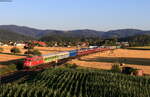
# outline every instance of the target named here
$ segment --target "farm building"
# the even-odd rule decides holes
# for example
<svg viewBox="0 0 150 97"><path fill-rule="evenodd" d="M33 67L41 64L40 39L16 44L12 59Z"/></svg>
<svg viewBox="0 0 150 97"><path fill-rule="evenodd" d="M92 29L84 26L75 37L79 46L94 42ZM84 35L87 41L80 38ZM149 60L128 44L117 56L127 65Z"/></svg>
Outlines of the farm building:
<svg viewBox="0 0 150 97"><path fill-rule="evenodd" d="M14 46L25 46L25 44L23 43L14 43Z"/></svg>
<svg viewBox="0 0 150 97"><path fill-rule="evenodd" d="M129 43L127 42L117 42L116 44L120 46L123 46L128 47L129 45Z"/></svg>

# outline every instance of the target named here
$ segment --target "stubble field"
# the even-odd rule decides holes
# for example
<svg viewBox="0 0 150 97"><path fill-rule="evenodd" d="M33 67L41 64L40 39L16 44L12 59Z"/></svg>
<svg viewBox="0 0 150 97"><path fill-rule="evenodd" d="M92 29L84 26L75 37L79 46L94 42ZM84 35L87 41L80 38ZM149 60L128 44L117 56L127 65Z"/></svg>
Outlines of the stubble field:
<svg viewBox="0 0 150 97"><path fill-rule="evenodd" d="M74 59L68 63L75 63L80 66L87 67L103 69L107 69L107 70L111 69L111 66L116 63L121 62L125 63L126 66L130 66L138 69L142 69L146 74L150 74L150 50L136 50L120 49L116 49L118 50L111 51L101 52L84 56L79 59ZM8 47L4 47L3 46L4 50L1 54L0 52L0 68L3 68L4 66L3 62L25 58L27 56L23 56L23 55L26 50L22 48L24 47L19 47L20 51L21 49L21 54L17 55L14 55L10 54L10 49L13 47L11 46L6 46ZM68 47L35 47L35 49L41 50L39 51L43 53L41 54L55 53L53 52L66 51L76 49L76 47L66 48Z"/></svg>
<svg viewBox="0 0 150 97"><path fill-rule="evenodd" d="M120 62L126 63L125 64L125 66L128 66L143 70L145 74L150 74L150 50L134 50L122 49L118 49L113 51L100 52L95 54L91 54L80 58L79 59L75 59L69 62L70 63L74 63L80 66L87 67L103 69L110 70L113 64Z"/></svg>
<svg viewBox="0 0 150 97"><path fill-rule="evenodd" d="M5 61L15 60L18 59L24 58L26 57L22 55L25 53L23 52L28 51L22 47L23 46L18 47L21 51L21 53L16 55L11 54L10 51L10 49L14 46L7 46L3 47L4 51L1 53L0 54L0 62ZM62 51L66 51L76 49L75 47L68 48L66 47L36 47L34 48L40 50L41 53L44 54L52 53Z"/></svg>

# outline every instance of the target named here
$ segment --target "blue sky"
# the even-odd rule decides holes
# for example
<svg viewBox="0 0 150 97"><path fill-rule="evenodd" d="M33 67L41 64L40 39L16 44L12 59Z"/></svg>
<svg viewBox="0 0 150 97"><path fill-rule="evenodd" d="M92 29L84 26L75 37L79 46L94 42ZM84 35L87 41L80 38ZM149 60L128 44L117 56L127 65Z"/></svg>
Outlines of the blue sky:
<svg viewBox="0 0 150 97"><path fill-rule="evenodd" d="M117 29L130 28L134 28L146 30L150 30L150 0L12 0L12 2L0 2L0 25L14 24L17 25L33 27L41 29L52 29L63 30L84 29L107 30Z"/></svg>

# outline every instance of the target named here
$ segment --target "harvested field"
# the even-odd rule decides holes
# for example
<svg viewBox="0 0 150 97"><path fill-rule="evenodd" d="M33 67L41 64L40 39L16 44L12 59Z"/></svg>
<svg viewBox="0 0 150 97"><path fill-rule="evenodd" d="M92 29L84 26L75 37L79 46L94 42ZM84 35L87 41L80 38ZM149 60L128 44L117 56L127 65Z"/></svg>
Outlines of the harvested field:
<svg viewBox="0 0 150 97"><path fill-rule="evenodd" d="M21 56L13 55L1 54L0 55L0 62L8 61L13 60L24 58L25 58L25 56Z"/></svg>
<svg viewBox="0 0 150 97"><path fill-rule="evenodd" d="M21 50L21 54L14 55L10 53L10 49L14 46L7 46L3 47L4 51L1 53L0 54L0 63L3 62L7 61L5 62L18 59L24 58L27 57L23 55L26 50L22 47L17 47ZM34 48L40 50L41 53L44 54L52 53L62 51L66 51L76 49L75 47L70 48L64 47L36 47Z"/></svg>
<svg viewBox="0 0 150 97"><path fill-rule="evenodd" d="M141 47L129 47L128 49L141 50L150 50L150 46L145 46Z"/></svg>
<svg viewBox="0 0 150 97"><path fill-rule="evenodd" d="M150 74L150 51L146 50L132 50L122 49L118 49L113 51L100 52L95 54L91 54L87 56L82 57L79 59L75 59L69 62L70 63L75 63L80 66L87 67L97 68L102 69L107 69L107 70L111 69L111 66L116 63L121 62L125 63L127 65L125 66L130 66L135 68L144 70L144 73L149 74Z"/></svg>
<svg viewBox="0 0 150 97"><path fill-rule="evenodd" d="M24 57L24 52L26 51L28 51L23 48L24 47L19 46L21 47L17 47L21 50L21 53L19 54L14 55L10 53L10 49L14 46L5 46L3 47L4 51L1 53L0 54L0 75L4 74L8 72L15 71L16 69L16 67L13 63L19 60L20 59L22 59L26 57L25 55ZM64 47L36 47L33 49L38 49L42 54L55 53L53 52L66 51L76 49L75 47L70 48Z"/></svg>
<svg viewBox="0 0 150 97"><path fill-rule="evenodd" d="M66 48L68 47L37 47L33 48L36 49L41 50L39 51L43 54L46 54L60 51L66 51L76 49L76 47ZM10 49L14 46L4 46L3 49L4 49L3 53L10 53ZM21 50L21 54L24 54L25 51L28 51L21 46L18 46L20 47L16 47L19 48Z"/></svg>

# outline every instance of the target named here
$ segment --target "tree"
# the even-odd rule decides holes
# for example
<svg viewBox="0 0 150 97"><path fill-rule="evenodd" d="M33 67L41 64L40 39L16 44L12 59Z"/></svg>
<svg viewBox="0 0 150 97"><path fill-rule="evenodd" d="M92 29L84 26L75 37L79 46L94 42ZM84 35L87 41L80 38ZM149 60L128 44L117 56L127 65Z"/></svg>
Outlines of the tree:
<svg viewBox="0 0 150 97"><path fill-rule="evenodd" d="M23 60L19 60L14 64L16 64L16 68L19 70L23 69Z"/></svg>
<svg viewBox="0 0 150 97"><path fill-rule="evenodd" d="M34 49L35 45L34 43L30 42L26 43L26 45L24 47L24 49L29 49L27 50L31 49Z"/></svg>
<svg viewBox="0 0 150 97"><path fill-rule="evenodd" d="M10 52L16 54L17 53L21 53L20 49L16 47L12 47L14 48L11 48Z"/></svg>
<svg viewBox="0 0 150 97"><path fill-rule="evenodd" d="M149 46L150 44L150 35L135 35L137 36L133 36L119 39L119 41L128 41L130 46L132 47L133 46Z"/></svg>
<svg viewBox="0 0 150 97"><path fill-rule="evenodd" d="M121 72L121 68L120 68L119 64L115 64L111 66L113 67L110 69L114 72Z"/></svg>
<svg viewBox="0 0 150 97"><path fill-rule="evenodd" d="M31 50L29 50L24 53L25 54L27 54L30 55L28 54L40 56L41 54L41 52L39 50L35 49Z"/></svg>

